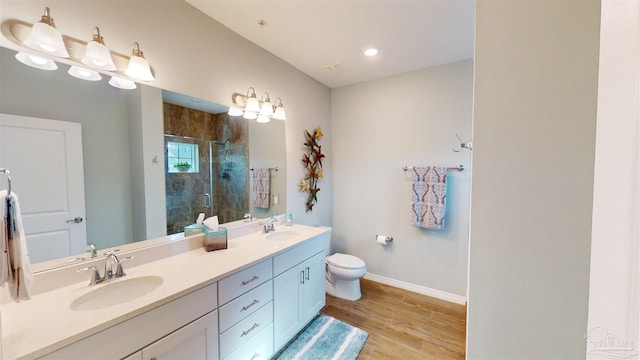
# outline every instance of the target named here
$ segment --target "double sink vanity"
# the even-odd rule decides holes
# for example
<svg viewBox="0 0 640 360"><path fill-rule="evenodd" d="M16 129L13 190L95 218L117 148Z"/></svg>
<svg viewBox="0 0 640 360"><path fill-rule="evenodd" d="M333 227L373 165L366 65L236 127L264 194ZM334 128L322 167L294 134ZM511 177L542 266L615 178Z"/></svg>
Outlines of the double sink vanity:
<svg viewBox="0 0 640 360"><path fill-rule="evenodd" d="M0 307L3 359L172 359L178 354L183 358L214 359L267 359L286 345L319 311L325 304L324 266L325 238L321 235L330 229L301 225L279 226L272 232L263 234L254 222L229 230L228 249L207 252L204 248L204 235L175 236L135 250L118 253L120 259L132 256L131 260L121 262L126 276L90 286L90 272L77 272L81 268L95 266L103 272L105 256L88 263L66 266L35 275L40 287L30 300L16 303L4 300Z"/></svg>

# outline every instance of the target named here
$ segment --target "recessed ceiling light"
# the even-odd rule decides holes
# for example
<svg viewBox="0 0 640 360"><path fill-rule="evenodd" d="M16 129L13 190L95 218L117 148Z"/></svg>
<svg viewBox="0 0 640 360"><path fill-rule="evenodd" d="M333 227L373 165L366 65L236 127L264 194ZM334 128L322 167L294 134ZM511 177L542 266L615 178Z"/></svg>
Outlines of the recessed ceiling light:
<svg viewBox="0 0 640 360"><path fill-rule="evenodd" d="M364 53L365 55L370 57L374 56L378 54L378 49L374 48L370 48L364 51Z"/></svg>

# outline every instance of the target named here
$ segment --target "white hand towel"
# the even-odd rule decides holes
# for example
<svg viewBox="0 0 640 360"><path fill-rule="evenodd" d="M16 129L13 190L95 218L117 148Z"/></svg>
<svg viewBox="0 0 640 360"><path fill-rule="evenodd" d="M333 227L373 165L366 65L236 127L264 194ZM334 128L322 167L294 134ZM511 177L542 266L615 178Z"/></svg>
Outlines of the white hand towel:
<svg viewBox="0 0 640 360"><path fill-rule="evenodd" d="M32 272L26 244L26 239L22 223L20 208L17 195L13 192L10 195L4 190L0 192L0 199L5 200L1 202L5 209L3 218L6 224L5 236L8 244L6 256L0 256L0 262L8 260L8 264L0 264L3 269L6 266L9 272L6 282L9 286L9 291L12 298L17 302L30 299L29 293L34 282L34 278Z"/></svg>
<svg viewBox="0 0 640 360"><path fill-rule="evenodd" d="M411 207L411 225L438 230L445 230L446 194L447 167L437 166L429 166L427 167L414 167L413 172L413 177Z"/></svg>

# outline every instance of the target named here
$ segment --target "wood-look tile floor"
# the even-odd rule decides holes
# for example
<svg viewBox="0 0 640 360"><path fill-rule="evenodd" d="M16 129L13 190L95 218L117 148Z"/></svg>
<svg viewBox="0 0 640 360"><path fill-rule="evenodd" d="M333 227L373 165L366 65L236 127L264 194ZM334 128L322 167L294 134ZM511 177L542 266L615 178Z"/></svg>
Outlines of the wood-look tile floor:
<svg viewBox="0 0 640 360"><path fill-rule="evenodd" d="M367 331L369 336L358 358L363 360L374 359L465 359L465 335L466 307L361 278L362 299L354 302L327 295L327 304L321 313L335 318Z"/></svg>

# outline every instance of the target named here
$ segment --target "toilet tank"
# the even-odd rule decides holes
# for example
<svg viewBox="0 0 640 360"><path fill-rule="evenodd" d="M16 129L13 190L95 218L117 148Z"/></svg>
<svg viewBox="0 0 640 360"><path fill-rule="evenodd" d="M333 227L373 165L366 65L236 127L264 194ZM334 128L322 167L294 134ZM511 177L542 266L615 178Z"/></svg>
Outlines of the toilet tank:
<svg viewBox="0 0 640 360"><path fill-rule="evenodd" d="M326 229L329 230L319 235L318 236L323 238L325 250L325 256L327 256L330 254L331 238L332 228L330 227L324 226L320 226L318 227L322 229Z"/></svg>

